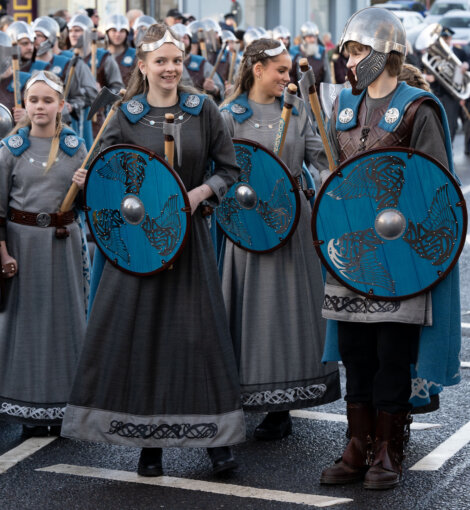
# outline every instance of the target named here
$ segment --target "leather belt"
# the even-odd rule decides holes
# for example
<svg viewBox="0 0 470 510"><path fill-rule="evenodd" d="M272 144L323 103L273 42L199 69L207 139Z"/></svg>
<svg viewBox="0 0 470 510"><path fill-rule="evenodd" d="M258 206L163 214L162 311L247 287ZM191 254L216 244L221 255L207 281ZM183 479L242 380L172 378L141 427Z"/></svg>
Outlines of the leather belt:
<svg viewBox="0 0 470 510"><path fill-rule="evenodd" d="M69 211L62 213L44 213L46 212L34 213L17 210L13 208L10 208L8 217L10 221L24 225L42 227L42 228L64 226L74 222L74 211Z"/></svg>

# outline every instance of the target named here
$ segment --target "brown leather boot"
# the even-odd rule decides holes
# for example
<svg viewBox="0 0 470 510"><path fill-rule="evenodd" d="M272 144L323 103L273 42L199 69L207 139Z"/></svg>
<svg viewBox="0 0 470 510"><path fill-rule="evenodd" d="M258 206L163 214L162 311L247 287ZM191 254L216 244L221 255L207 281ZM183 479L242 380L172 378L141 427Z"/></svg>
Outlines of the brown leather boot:
<svg viewBox="0 0 470 510"><path fill-rule="evenodd" d="M324 470L321 475L320 484L342 484L351 483L363 480L368 468L368 458L372 443L372 437L374 437L376 412L370 403L347 403L347 416L350 434L351 438L341 458L334 462L335 464Z"/></svg>
<svg viewBox="0 0 470 510"><path fill-rule="evenodd" d="M405 428L410 420L410 413L406 411L404 412L392 414L384 411L378 411L376 434L374 444L374 460L364 479L364 488L381 490L395 487L400 481L402 477L402 469Z"/></svg>

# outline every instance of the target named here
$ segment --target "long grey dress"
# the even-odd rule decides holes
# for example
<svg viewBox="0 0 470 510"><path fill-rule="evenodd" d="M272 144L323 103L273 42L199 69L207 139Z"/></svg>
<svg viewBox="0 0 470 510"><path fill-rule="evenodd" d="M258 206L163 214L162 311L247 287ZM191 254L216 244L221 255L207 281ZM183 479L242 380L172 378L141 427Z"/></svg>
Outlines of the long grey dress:
<svg viewBox="0 0 470 510"><path fill-rule="evenodd" d="M61 423L72 384L86 327L85 306L85 280L83 269L81 232L77 221L67 226L70 236L66 239L56 239L54 227L44 228L22 225L7 221L6 231L0 231L0 239L6 238L8 252L18 261L18 274L10 280L6 309L0 315L0 420L14 421L32 425L55 425ZM0 149L0 217L6 217L8 207L30 212L56 212L69 188L74 171L80 167L87 154L83 145L72 157L59 150L57 161L46 174L42 163L47 162L52 138L29 137L30 147L19 156L15 157L4 144Z"/></svg>
<svg viewBox="0 0 470 510"><path fill-rule="evenodd" d="M245 430L236 365L225 312L214 252L207 223L198 209L192 217L190 238L172 269L142 277L125 274L106 262L91 310L82 356L62 429L62 435L80 439L140 447L213 447L234 444L245 440ZM120 143L130 143L148 148L160 155L164 155L164 141L162 125L165 113L173 113L181 129L182 162L174 165L188 191L203 183L207 160L211 157L215 163L215 175L205 182L215 191L214 201L218 202L238 175L233 145L216 105L206 97L199 115L188 114L178 104L168 108L152 108L136 122L131 124L124 112L125 104L117 113L105 133L102 147ZM202 96L189 96L188 104L200 103ZM132 101L133 111L141 109Z"/></svg>
<svg viewBox="0 0 470 510"><path fill-rule="evenodd" d="M311 206L301 192L301 211L296 231L285 246L268 254L251 253L239 248L227 239L224 259L222 285L233 340L238 358L243 407L250 411L279 411L320 405L340 398L338 369L336 363L320 364L324 344L326 323L321 316L323 285L319 260L313 246L310 228ZM241 124L234 119L230 108L221 112L233 137L253 140L272 150L281 114L281 104L277 100L272 104L260 104L248 100L253 115ZM309 128L306 136L301 136L298 116L292 115L288 129L282 159L295 177L300 177L304 160L318 168L325 168L327 164L319 138Z"/></svg>

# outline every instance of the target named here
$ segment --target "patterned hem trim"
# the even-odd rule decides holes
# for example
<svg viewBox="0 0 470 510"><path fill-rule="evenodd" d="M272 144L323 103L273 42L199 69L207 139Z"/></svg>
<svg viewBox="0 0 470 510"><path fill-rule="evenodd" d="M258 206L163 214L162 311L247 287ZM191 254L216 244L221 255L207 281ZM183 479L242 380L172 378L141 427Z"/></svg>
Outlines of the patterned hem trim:
<svg viewBox="0 0 470 510"><path fill-rule="evenodd" d="M400 307L400 301L376 301L363 297L348 297L332 296L325 294L323 306L323 310L330 310L336 312L345 311L351 313L394 313L398 311Z"/></svg>
<svg viewBox="0 0 470 510"><path fill-rule="evenodd" d="M303 387L297 387L285 389L270 390L251 393L242 393L242 403L244 407L270 405L274 405L292 403L299 400L314 400L322 398L327 390L327 386L324 384L320 384Z"/></svg>
<svg viewBox="0 0 470 510"><path fill-rule="evenodd" d="M54 420L63 419L65 412L65 407L55 407L47 408L23 406L6 402L3 402L0 407L0 415L4 414L24 419L43 420Z"/></svg>
<svg viewBox="0 0 470 510"><path fill-rule="evenodd" d="M181 424L175 423L171 424L165 423L157 425L153 424L143 424L127 423L117 420L112 420L107 434L116 434L122 437L147 439L151 438L158 439L180 439L184 438L191 439L199 439L212 438L216 436L218 431L218 426L214 423L205 423L193 424L185 423Z"/></svg>

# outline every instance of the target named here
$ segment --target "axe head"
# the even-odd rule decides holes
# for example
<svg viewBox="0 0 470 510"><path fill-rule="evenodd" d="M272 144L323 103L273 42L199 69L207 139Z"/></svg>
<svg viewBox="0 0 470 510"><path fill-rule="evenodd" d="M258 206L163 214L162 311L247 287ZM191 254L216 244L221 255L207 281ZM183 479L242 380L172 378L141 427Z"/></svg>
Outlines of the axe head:
<svg viewBox="0 0 470 510"><path fill-rule="evenodd" d="M104 86L100 91L96 97L90 108L89 115L88 113L87 120L91 120L96 113L97 113L99 109L107 106L116 102L121 99L121 95L113 93L111 90Z"/></svg>

